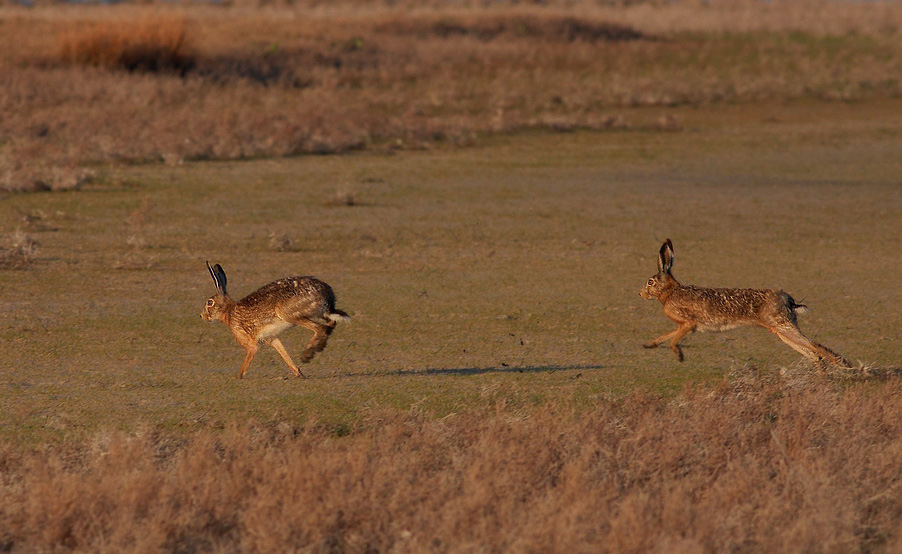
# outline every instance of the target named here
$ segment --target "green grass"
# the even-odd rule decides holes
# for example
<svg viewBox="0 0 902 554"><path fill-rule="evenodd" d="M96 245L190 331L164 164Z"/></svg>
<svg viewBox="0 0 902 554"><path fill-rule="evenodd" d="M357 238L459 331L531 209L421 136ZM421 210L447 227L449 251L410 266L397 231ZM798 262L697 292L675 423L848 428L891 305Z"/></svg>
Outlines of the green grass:
<svg viewBox="0 0 902 554"><path fill-rule="evenodd" d="M13 195L2 198L0 232L11 233L18 225L40 242L37 264L25 271L1 271L0 436L25 443L55 440L106 428L136 429L158 426L185 431L214 422L316 419L340 435L379 409L421 409L437 417L500 405L528 411L537 405L589 406L600 397L618 397L640 388L669 394L691 384L720 382L732 368L753 366L768 371L799 362L799 356L761 329L692 335L685 341L686 363L678 364L667 349L645 351L638 345L672 327L658 304L639 299L639 287L655 270L656 250L666 236L675 242L677 279L696 285L784 288L813 308L800 322L804 332L853 359L880 366L899 365L902 312L898 304L900 223L902 130L888 115L902 108L897 100L856 104L806 103L631 111L629 117L640 124L670 113L682 123L683 132L529 133L483 139L474 149L439 148L418 152L138 167L109 171L98 184L78 193ZM236 298L282 275L313 274L329 282L354 322L337 330L325 352L303 369L312 378L295 381L273 350L263 348L243 381L232 380L244 355L224 326L201 321L202 302L214 291L203 261L223 264ZM129 217L146 199L151 210L140 232L149 269L113 270L128 251ZM284 233L295 241L295 250L277 253L268 247L269 232ZM294 354L307 340L306 330L291 330L282 338ZM329 207L337 191L352 191L361 206ZM22 213L40 217L37 223L22 224Z"/></svg>

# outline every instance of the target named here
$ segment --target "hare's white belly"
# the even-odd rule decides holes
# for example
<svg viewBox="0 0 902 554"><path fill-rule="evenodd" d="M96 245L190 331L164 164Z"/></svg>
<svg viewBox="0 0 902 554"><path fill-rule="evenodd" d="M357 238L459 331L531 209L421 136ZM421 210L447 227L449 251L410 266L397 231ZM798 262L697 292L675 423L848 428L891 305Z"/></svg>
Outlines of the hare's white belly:
<svg viewBox="0 0 902 554"><path fill-rule="evenodd" d="M743 321L718 321L714 322L707 322L698 325L697 330L701 331L714 332L725 331L748 325L750 325Z"/></svg>
<svg viewBox="0 0 902 554"><path fill-rule="evenodd" d="M293 324L280 319L274 319L269 321L268 321L261 326L257 335L259 340L273 337L278 335L287 329L293 326Z"/></svg>

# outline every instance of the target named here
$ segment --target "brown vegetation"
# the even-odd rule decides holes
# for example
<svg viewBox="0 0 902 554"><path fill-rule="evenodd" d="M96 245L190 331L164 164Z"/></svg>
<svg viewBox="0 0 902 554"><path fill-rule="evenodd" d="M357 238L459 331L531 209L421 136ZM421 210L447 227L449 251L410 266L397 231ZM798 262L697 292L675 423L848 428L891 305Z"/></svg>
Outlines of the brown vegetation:
<svg viewBox="0 0 902 554"><path fill-rule="evenodd" d="M59 36L59 57L63 62L113 69L153 71L185 71L193 64L186 42L186 25L183 19L159 16L130 21L126 20L99 22L84 28L76 26L63 31Z"/></svg>
<svg viewBox="0 0 902 554"><path fill-rule="evenodd" d="M579 18L571 16L539 17L514 12L513 14L471 14L450 18L421 18L399 17L377 24L375 28L377 32L395 35L412 35L421 39L447 38L457 36L473 37L483 41L490 41L502 38L525 38L533 40L579 42L613 41L626 41L652 38L630 27L590 18Z"/></svg>
<svg viewBox="0 0 902 554"><path fill-rule="evenodd" d="M179 6L162 15L156 7L41 8L30 10L3 8L4 33L0 35L0 70L4 76L0 98L0 186L7 190L43 190L56 187L58 168L82 167L86 164L244 158L336 153L365 148L423 148L440 141L469 145L478 135L539 127L558 130L621 128L630 124L622 111L630 107L809 98L853 100L900 95L900 7L891 3L799 3L719 2L703 6L692 3L567 8L563 2L528 8L404 8L346 2L327 7L301 2L294 7L258 9ZM666 123L652 129L679 129Z"/></svg>
<svg viewBox="0 0 902 554"><path fill-rule="evenodd" d="M100 434L83 442L28 450L0 445L0 547L13 550L246 551L415 552L480 551L733 551L756 552L799 551L898 551L902 546L902 491L899 479L902 468L902 393L898 379L843 389L806 369L736 375L719 387L691 389L672 399L638 392L616 402L599 398L592 407L577 413L560 413L552 408L513 409L501 400L494 410L453 415L437 420L416 411L367 413L354 428L295 427L279 423L203 428L184 439L158 432Z"/></svg>
<svg viewBox="0 0 902 554"><path fill-rule="evenodd" d="M78 190L94 178L94 171L77 167L77 162L72 160L65 160L50 153L46 156L31 158L32 155L38 156L38 151L32 151L27 148L20 150L13 149L5 160L0 144L0 190L12 192L28 192L67 191ZM17 159L11 161L12 156Z"/></svg>
<svg viewBox="0 0 902 554"><path fill-rule="evenodd" d="M37 241L32 237L24 232L19 228L6 239L7 244L0 247L0 269L24 269L28 267L33 263L34 257L37 251Z"/></svg>

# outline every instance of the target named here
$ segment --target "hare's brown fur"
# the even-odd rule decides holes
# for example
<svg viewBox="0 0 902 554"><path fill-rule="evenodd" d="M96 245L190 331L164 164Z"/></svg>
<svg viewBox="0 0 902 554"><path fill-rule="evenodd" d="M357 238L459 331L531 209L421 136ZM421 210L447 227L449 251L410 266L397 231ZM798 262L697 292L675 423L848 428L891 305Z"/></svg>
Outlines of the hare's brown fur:
<svg viewBox="0 0 902 554"><path fill-rule="evenodd" d="M219 265L211 267L207 264L218 293L210 297L201 315L204 320L220 320L228 326L237 341L247 352L237 378L243 378L262 341L272 346L279 354L296 376L303 376L277 336L289 328L299 325L311 330L314 334L301 356L301 362L306 363L325 348L328 339L338 322L351 319L344 311L335 308L335 294L329 285L313 277L299 276L280 279L264 286L236 302L227 294L225 273Z"/></svg>
<svg viewBox="0 0 902 554"><path fill-rule="evenodd" d="M681 284L670 274L673 263L673 246L668 238L660 248L657 274L648 280L640 295L647 299L657 299L662 303L665 315L678 325L676 330L656 338L644 344L645 348L653 348L669 340L671 349L680 361L685 359L679 343L686 335L695 331L721 331L743 326L757 326L766 328L792 348L808 358L820 363L824 361L846 367L850 366L848 361L826 347L810 340L801 333L797 321L797 313L804 313L807 307L798 303L786 292L762 289L705 288Z"/></svg>

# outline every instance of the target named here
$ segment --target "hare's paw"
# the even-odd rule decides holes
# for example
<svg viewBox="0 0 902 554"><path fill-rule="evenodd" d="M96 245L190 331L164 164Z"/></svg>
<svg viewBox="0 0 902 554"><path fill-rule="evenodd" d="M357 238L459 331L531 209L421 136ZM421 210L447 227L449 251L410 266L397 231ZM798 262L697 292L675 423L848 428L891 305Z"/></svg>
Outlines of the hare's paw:
<svg viewBox="0 0 902 554"><path fill-rule="evenodd" d="M645 343L642 344L643 348L650 349L655 348L660 345L659 344L653 341L649 341Z"/></svg>

